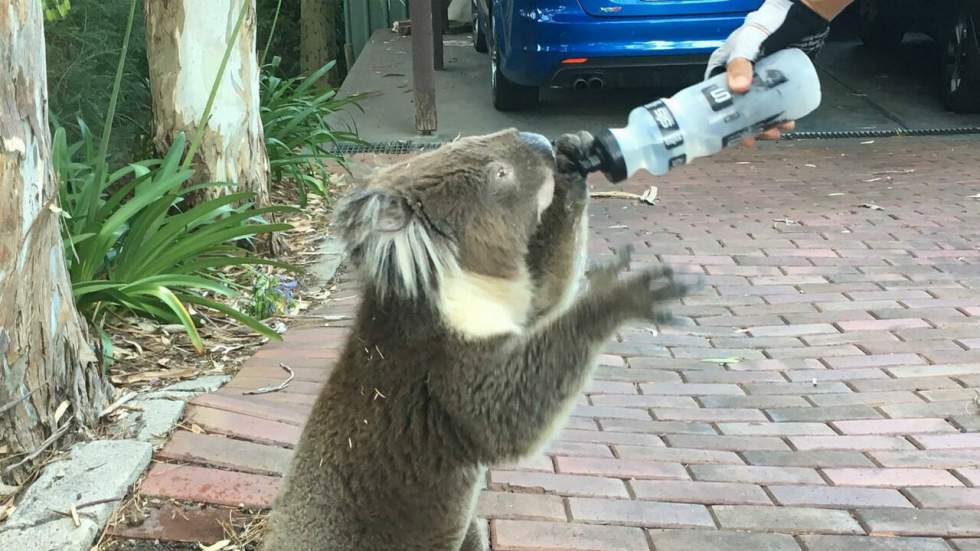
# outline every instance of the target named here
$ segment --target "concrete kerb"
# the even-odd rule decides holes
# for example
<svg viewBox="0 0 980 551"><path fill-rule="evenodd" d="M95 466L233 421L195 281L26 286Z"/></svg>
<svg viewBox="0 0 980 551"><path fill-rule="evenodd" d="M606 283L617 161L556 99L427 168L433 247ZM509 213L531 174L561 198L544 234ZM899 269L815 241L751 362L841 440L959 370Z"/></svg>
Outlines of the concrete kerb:
<svg viewBox="0 0 980 551"><path fill-rule="evenodd" d="M77 444L71 448L67 459L49 464L42 471L38 479L26 490L16 509L6 523L0 527L0 549L46 551L61 551L88 550L118 505L149 464L152 454L152 447L149 443L132 440L105 440ZM71 507L76 509L78 523L72 518Z"/></svg>

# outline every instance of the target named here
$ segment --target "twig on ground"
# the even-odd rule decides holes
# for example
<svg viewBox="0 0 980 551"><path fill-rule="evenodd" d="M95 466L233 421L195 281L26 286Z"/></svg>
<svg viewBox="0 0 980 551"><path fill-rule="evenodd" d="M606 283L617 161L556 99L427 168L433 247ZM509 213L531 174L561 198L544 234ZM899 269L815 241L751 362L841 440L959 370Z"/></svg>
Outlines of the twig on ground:
<svg viewBox="0 0 980 551"><path fill-rule="evenodd" d="M72 517L77 528L80 524L78 521L79 517L78 511L84 508L99 505L121 501L123 497L112 497L74 504L70 506L68 512L52 509L50 509L52 512L65 517Z"/></svg>
<svg viewBox="0 0 980 551"><path fill-rule="evenodd" d="M287 379L278 385L274 386L262 387L254 390L242 392L245 395L251 395L264 394L276 392L283 390L291 383L294 378L294 373L291 368L283 363L278 365L289 373Z"/></svg>
<svg viewBox="0 0 980 551"><path fill-rule="evenodd" d="M4 468L3 474L7 474L17 468L31 461L37 457L48 447L56 441L67 432L71 424L69 421L50 436L36 449L17 463Z"/></svg>
<svg viewBox="0 0 980 551"><path fill-rule="evenodd" d="M114 402L108 406L99 414L99 418L102 418L114 411L123 405L137 396L137 393L130 392L118 399Z"/></svg>
<svg viewBox="0 0 980 551"><path fill-rule="evenodd" d="M596 198L622 199L635 200L641 200L642 196L638 194L619 191L604 191L600 192L591 192L589 197Z"/></svg>

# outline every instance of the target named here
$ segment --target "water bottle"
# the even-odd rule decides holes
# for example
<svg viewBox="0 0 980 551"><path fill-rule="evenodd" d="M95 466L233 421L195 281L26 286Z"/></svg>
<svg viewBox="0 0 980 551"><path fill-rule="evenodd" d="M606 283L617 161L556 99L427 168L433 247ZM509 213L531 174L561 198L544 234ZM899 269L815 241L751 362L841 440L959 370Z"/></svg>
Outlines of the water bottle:
<svg viewBox="0 0 980 551"><path fill-rule="evenodd" d="M693 159L713 154L726 147L781 123L802 118L816 109L821 101L820 81L813 63L805 53L798 49L786 49L762 59L755 64L752 87L746 94L734 94L727 88L727 76L723 73L685 89L670 98L663 99L632 110L626 127L598 132L589 157L583 161L583 170L590 172L601 170L611 182L620 182L642 169L656 175L662 175L674 168L690 163Z"/></svg>

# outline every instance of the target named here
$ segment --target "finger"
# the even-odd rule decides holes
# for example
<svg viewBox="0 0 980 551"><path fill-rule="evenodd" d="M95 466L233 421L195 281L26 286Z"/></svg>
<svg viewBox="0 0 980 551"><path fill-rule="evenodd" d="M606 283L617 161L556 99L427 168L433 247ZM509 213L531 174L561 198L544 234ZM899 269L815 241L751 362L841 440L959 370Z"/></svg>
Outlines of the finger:
<svg viewBox="0 0 980 551"><path fill-rule="evenodd" d="M796 126L796 122L794 121L789 121L778 127L782 130L787 131L791 131L795 130Z"/></svg>
<svg viewBox="0 0 980 551"><path fill-rule="evenodd" d="M756 145L756 141L757 141L754 137L752 138L747 138L743 140L743 146L747 147L748 148L754 148Z"/></svg>
<svg viewBox="0 0 980 551"><path fill-rule="evenodd" d="M772 128L767 130L766 130L759 135L757 139L768 140L779 140L781 136L780 128Z"/></svg>
<svg viewBox="0 0 980 551"><path fill-rule="evenodd" d="M736 93L745 93L750 89L752 81L753 71L753 65L748 59L742 58L735 58L728 62L727 69L728 85L731 90Z"/></svg>

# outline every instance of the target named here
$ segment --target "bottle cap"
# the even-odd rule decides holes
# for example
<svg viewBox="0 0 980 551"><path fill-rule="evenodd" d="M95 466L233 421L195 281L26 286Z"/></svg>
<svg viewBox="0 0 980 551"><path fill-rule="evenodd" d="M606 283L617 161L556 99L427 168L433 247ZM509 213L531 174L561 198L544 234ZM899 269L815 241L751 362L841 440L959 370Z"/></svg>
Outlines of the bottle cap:
<svg viewBox="0 0 980 551"><path fill-rule="evenodd" d="M601 170L609 181L613 183L617 183L624 180L628 177L627 168L623 154L618 142L612 133L608 130L602 130L595 138L590 158L596 157L596 169Z"/></svg>

